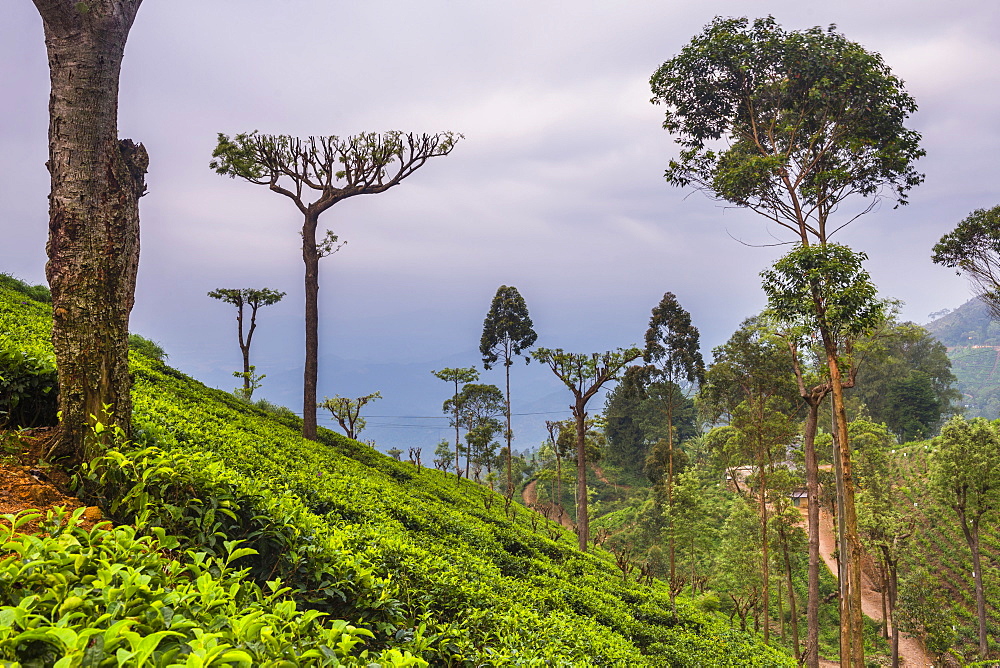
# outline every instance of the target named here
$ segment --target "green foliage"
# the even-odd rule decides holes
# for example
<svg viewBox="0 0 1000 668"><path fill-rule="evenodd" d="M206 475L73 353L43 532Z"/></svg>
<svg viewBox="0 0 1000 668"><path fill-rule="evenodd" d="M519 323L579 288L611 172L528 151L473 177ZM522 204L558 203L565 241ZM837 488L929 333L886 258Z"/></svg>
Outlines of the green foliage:
<svg viewBox="0 0 1000 668"><path fill-rule="evenodd" d="M998 269L1000 269L1000 205L989 209L977 209L957 225L953 231L943 236L933 249L932 262L956 269L958 273L965 273L974 285L977 295L988 306L995 315L1000 313L1000 283L998 283Z"/></svg>
<svg viewBox="0 0 1000 668"><path fill-rule="evenodd" d="M423 164L426 158L449 154L462 135L450 132L418 135L396 131L381 133L363 133L350 137L324 136L302 139L286 135L264 135L255 131L230 137L220 132L209 167L221 175L243 179L255 184L270 185L287 176L317 190L336 189L342 183L344 188L381 188L393 185ZM399 170L388 168L398 160Z"/></svg>
<svg viewBox="0 0 1000 668"><path fill-rule="evenodd" d="M215 659L216 664L245 665L392 665L491 666L794 665L793 659L679 600L675 618L664 584L623 583L610 554L579 554L568 532L515 504L506 510L501 498L483 487L385 457L370 447L321 429L318 442L301 439L294 421L195 382L163 364L135 354L133 358L135 443L112 448L79 471L80 492L123 526L112 530L59 529L53 537L7 537L0 551L0 659L15 660L27 648L54 661L103 641L100 659L115 662L115 653L149 651L155 666ZM0 310L0 331L44 332L46 312ZM17 299L0 289L0 307ZM38 322L15 327L21 318Z"/></svg>
<svg viewBox="0 0 1000 668"><path fill-rule="evenodd" d="M160 344L137 334L129 334L128 341L129 349L150 359L162 362L166 360L169 356L165 351Z"/></svg>
<svg viewBox="0 0 1000 668"><path fill-rule="evenodd" d="M940 500L955 508L959 513L967 513L970 520L1000 509L1000 432L995 425L982 418L975 418L968 421L960 416L949 421L935 440L930 460L929 475L933 490Z"/></svg>
<svg viewBox="0 0 1000 668"><path fill-rule="evenodd" d="M890 191L897 204L906 204L906 192L924 179L911 164L925 153L919 146L920 135L904 126L905 119L917 109L915 103L881 59L829 27L787 32L771 17L753 20L719 17L651 77L653 102L668 106L663 127L676 134L682 151L665 172L668 181L679 186L694 186L730 203L754 209L793 231L804 241L807 234L826 242L826 218L841 200L855 194L867 197Z"/></svg>
<svg viewBox="0 0 1000 668"><path fill-rule="evenodd" d="M877 290L862 263L868 256L839 244L799 246L776 262L773 269L761 272L763 290L768 297L769 308L781 321L837 336L856 336L868 333L885 321L887 304L877 298Z"/></svg>
<svg viewBox="0 0 1000 668"><path fill-rule="evenodd" d="M333 398L324 397L324 401L318 404L318 408L324 408L330 411L332 416L344 430L347 437L355 440L366 425L366 420L359 415L362 408L371 401L381 398L380 391L354 399L347 398L337 395Z"/></svg>
<svg viewBox="0 0 1000 668"><path fill-rule="evenodd" d="M49 340L51 329L50 307L45 303L25 298L24 291L0 279L0 341L0 425L14 426L46 426L56 424L56 411L57 375L54 356Z"/></svg>
<svg viewBox="0 0 1000 668"><path fill-rule="evenodd" d="M859 365L855 387L851 391L851 395L864 403L868 413L873 420L886 423L902 443L932 436L937 430L944 416L957 412L960 395L953 387L955 380L946 348L923 328L911 323L895 323L874 336L860 342L855 346L863 349L863 363Z"/></svg>
<svg viewBox="0 0 1000 668"><path fill-rule="evenodd" d="M40 303L51 304L52 301L50 289L45 285L38 285L32 286L22 280L15 277L10 274L0 272L0 287L6 288L20 293L32 300Z"/></svg>
<svg viewBox="0 0 1000 668"><path fill-rule="evenodd" d="M0 659L20 661L3 665L249 666L253 665L368 666L372 662L395 666L427 666L426 662L394 649L375 653L361 649L373 633L341 621L328 622L323 612L299 609L279 580L262 588L244 578L245 571L235 569L232 564L255 552L236 541L226 542L219 556L192 549L180 554L178 540L157 527L147 536L128 525L112 526L107 521L88 531L79 525L82 507L71 514L56 507L43 520L44 535L19 535L16 529L40 515L29 511L3 517L8 526L0 528L0 544L6 556L0 560Z"/></svg>
<svg viewBox="0 0 1000 668"><path fill-rule="evenodd" d="M56 424L57 375L54 356L51 352L40 350L32 352L10 344L0 337L0 425L15 426L47 426Z"/></svg>
<svg viewBox="0 0 1000 668"><path fill-rule="evenodd" d="M582 354L566 352L562 349L539 348L532 352L532 357L547 365L560 380L571 390L575 398L589 400L603 384L616 378L629 363L642 355L638 348L631 347L626 349L621 348L603 353Z"/></svg>
<svg viewBox="0 0 1000 668"><path fill-rule="evenodd" d="M611 462L625 467L636 472L640 471L645 458L647 443L647 439L638 415L641 406L646 399L644 371L639 365L627 368L621 380L607 395L604 411L606 422L605 432L608 443L608 458Z"/></svg>
<svg viewBox="0 0 1000 668"><path fill-rule="evenodd" d="M998 361L1000 341L1000 322L993 320L989 307L980 299L974 299L926 325L927 330L947 347L953 373L957 379L956 388L962 399L966 417L1000 418L1000 386L997 382Z"/></svg>
<svg viewBox="0 0 1000 668"><path fill-rule="evenodd" d="M922 637L928 650L939 656L950 650L958 639L955 629L955 616L939 585L925 568L918 568L902 579L900 585L898 620L901 630L907 633Z"/></svg>
<svg viewBox="0 0 1000 668"><path fill-rule="evenodd" d="M233 371L232 376L244 380L244 385L233 389L233 395L249 403L252 399L253 392L262 387L262 380L266 378L266 374L256 374L256 365L250 365L247 371Z"/></svg>
<svg viewBox="0 0 1000 668"><path fill-rule="evenodd" d="M480 346L484 367L488 369L502 358L505 367L511 366L514 357L520 355L534 344L537 338L525 302L516 287L503 285L498 288L484 322ZM530 362L531 357L525 356L526 362Z"/></svg>
<svg viewBox="0 0 1000 668"><path fill-rule="evenodd" d="M280 301L287 293L266 288L260 289L247 288L239 289L230 289L220 288L207 293L209 297L234 305L242 312L243 306L250 306L254 314L262 306L272 305Z"/></svg>
<svg viewBox="0 0 1000 668"><path fill-rule="evenodd" d="M792 374L792 358L786 342L774 334L764 321L758 318L748 318L726 343L713 349L713 361L706 375L706 382L699 395L699 409L710 422L716 422L723 418L728 418L739 404L748 399L766 403L769 398L778 398L790 406L797 405L799 401L798 391Z"/></svg>
<svg viewBox="0 0 1000 668"><path fill-rule="evenodd" d="M644 361L651 366L652 375L665 381L676 384L684 382L697 384L703 381L705 367L699 348L699 330L691 324L690 314L681 307L673 293L667 292L652 312L648 328L645 334Z"/></svg>

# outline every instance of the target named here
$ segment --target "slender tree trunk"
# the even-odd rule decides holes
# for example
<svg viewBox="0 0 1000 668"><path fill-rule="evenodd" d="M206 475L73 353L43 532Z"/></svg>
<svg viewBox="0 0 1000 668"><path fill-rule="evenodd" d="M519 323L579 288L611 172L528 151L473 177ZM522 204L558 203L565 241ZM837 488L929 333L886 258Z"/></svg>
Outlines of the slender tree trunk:
<svg viewBox="0 0 1000 668"><path fill-rule="evenodd" d="M783 606L783 586L781 578L776 578L777 590L777 596L776 600L778 608L779 626L779 637L782 643L785 641L786 637Z"/></svg>
<svg viewBox="0 0 1000 668"><path fill-rule="evenodd" d="M788 543L788 538L783 529L783 551L790 611L792 636L795 655L797 657L801 656L797 600L794 586L792 566L791 566Z"/></svg>
<svg viewBox="0 0 1000 668"><path fill-rule="evenodd" d="M884 564L878 569L881 581L880 592L882 615L882 634L884 639L889 640L890 636L890 625L887 604L887 589L888 577L887 572L888 566Z"/></svg>
<svg viewBox="0 0 1000 668"><path fill-rule="evenodd" d="M766 502L766 468L762 460L760 464L759 484L760 488L759 497L759 502L761 521L762 558L762 578L763 594L762 601L764 625L763 632L763 640L765 644L769 644L770 640L769 609L770 592L769 575L769 544L767 527L768 517Z"/></svg>
<svg viewBox="0 0 1000 668"><path fill-rule="evenodd" d="M807 402L808 412L803 435L807 489L808 543L809 556L808 561L808 574L806 664L808 668L819 668L818 639L819 613L819 512L820 508L818 474L818 461L815 448L815 438L817 430L819 404L820 398Z"/></svg>
<svg viewBox="0 0 1000 668"><path fill-rule="evenodd" d="M837 358L836 346L828 332L822 331L831 383L835 424L838 478L838 496L841 500L840 523L841 530L840 561L844 575L840 582L841 602L841 665L847 668L864 668L864 656L861 602L861 548L857 533L857 520L854 499L854 482L841 375Z"/></svg>
<svg viewBox="0 0 1000 668"><path fill-rule="evenodd" d="M558 517L558 522L562 525L563 511L561 481L561 458L558 451L558 445L556 445L556 460L557 464L556 487L556 493Z"/></svg>
<svg viewBox="0 0 1000 668"><path fill-rule="evenodd" d="M240 302L237 306L238 340L243 360L243 381L245 395L249 398L250 386L250 363L249 359L250 345L250 336L244 337L244 305L241 297Z"/></svg>
<svg viewBox="0 0 1000 668"><path fill-rule="evenodd" d="M894 561L891 567L889 578L889 601L888 614L890 622L892 636L891 641L892 668L899 668L899 631L895 615L898 589L897 567Z"/></svg>
<svg viewBox="0 0 1000 668"><path fill-rule="evenodd" d="M246 394L246 399L250 399L253 389L251 386L251 375L250 352L252 341L256 326L256 313L260 304L251 304L251 316L244 347L242 334L243 328L242 318L243 314L243 310L240 306L239 315L240 338L241 350L243 354L244 374L244 390Z"/></svg>
<svg viewBox="0 0 1000 668"><path fill-rule="evenodd" d="M133 303L139 255L138 199L144 194L148 157L143 145L118 139L117 122L119 77L126 41L141 0L91 0L86 11L70 0L34 0L43 21L50 73L49 169L51 182L46 274L53 298L53 346L57 362L61 419L60 437L50 454L83 461L97 454L87 441L95 422L116 425L131 434L131 376L128 369L128 322Z"/></svg>
<svg viewBox="0 0 1000 668"><path fill-rule="evenodd" d="M962 507L956 508L960 517L962 529L971 552L974 572L974 584L977 612L979 651L980 657L985 660L987 658L988 648L985 601L981 562L979 528L979 518L975 517L970 520Z"/></svg>
<svg viewBox="0 0 1000 668"><path fill-rule="evenodd" d="M788 611L791 616L792 634L792 644L795 648L795 656L799 657L802 651L799 646L799 618L798 605L795 598L795 583L792 577L792 562L788 547L788 534L784 525L780 523L778 531L781 538L781 550L785 568L785 583L788 590ZM784 640L784 632L782 632L782 640Z"/></svg>
<svg viewBox="0 0 1000 668"><path fill-rule="evenodd" d="M462 476L462 470L460 462L460 433L459 420L458 395L458 380L456 377L455 384L455 392L453 397L454 407L455 441L455 455L456 477L460 483Z"/></svg>
<svg viewBox="0 0 1000 668"><path fill-rule="evenodd" d="M692 597L696 594L695 582L696 580L696 540L694 532L691 533L690 552L690 585Z"/></svg>
<svg viewBox="0 0 1000 668"><path fill-rule="evenodd" d="M317 436L317 421L316 417L317 403L318 360L318 298L319 284L318 273L320 256L316 243L316 233L319 214L307 208L302 231L302 252L305 269L304 287L305 297L305 352L303 398L303 421L302 434L305 439L315 440Z"/></svg>
<svg viewBox="0 0 1000 668"><path fill-rule="evenodd" d="M512 454L511 447L512 441L511 418L510 387L509 371L510 367L509 352L505 361L506 383L506 430L507 452L506 463L507 485L507 498L511 499L513 494L512 471Z"/></svg>
<svg viewBox="0 0 1000 668"><path fill-rule="evenodd" d="M674 461L673 424L673 389L668 382L667 388L668 394L667 412L668 446L667 498L668 518L668 549L670 588L670 597L672 610L676 615L675 588L674 584L676 579L675 564L675 547L674 532L673 501Z"/></svg>
<svg viewBox="0 0 1000 668"><path fill-rule="evenodd" d="M577 474L577 528L579 549L583 552L587 551L589 536L589 519L587 497L587 482L585 436L586 431L585 420L587 415L582 405L578 401L573 408L573 414L576 424Z"/></svg>

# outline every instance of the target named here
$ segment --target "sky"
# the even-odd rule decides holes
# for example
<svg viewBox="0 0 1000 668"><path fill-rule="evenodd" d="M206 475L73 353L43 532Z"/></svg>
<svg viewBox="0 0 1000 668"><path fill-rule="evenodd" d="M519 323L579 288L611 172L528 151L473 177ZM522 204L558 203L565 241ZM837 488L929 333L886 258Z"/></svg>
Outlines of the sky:
<svg viewBox="0 0 1000 668"><path fill-rule="evenodd" d="M716 16L773 16L788 30L835 24L848 38L881 55L920 105L908 124L922 134L927 156L916 165L927 176L902 209L884 205L841 231L838 240L869 254L868 268L884 296L904 301L902 317L923 324L932 312L961 305L970 295L966 280L929 261L933 244L972 211L999 203L995 156L1000 155L1000 15L994 1L912 2L719 1L386 0L352 3L329 0L145 0L129 38L121 79L119 135L144 143L149 153L148 195L141 200L142 252L131 330L161 343L174 366L214 387L235 388L231 372L240 367L233 308L205 295L219 287L268 287L289 293L282 302L261 311L251 359L266 377L260 395L300 411L303 334L299 214L290 201L259 186L218 176L207 167L218 134L258 131L275 134L346 136L366 131L461 132L464 136L450 156L433 159L396 188L374 197L356 197L337 204L319 221L348 243L320 265L320 395L358 396L380 390L384 399L371 405L368 436L387 446L431 448L450 433L440 411L449 390L430 373L446 366L482 366L477 348L486 312L498 285L514 285L524 295L542 346L592 353L640 343L652 308L668 290L690 311L706 356L765 303L758 274L783 252L770 244L783 233L758 216L666 184L662 173L677 147L662 126L662 109L650 103L649 76ZM48 77L41 22L31 2L5 2L0 37L0 269L33 283L44 282L48 179L46 170ZM570 395L549 372L534 364L512 369L513 412L520 414L516 449L537 445L544 420L567 417ZM482 380L502 385L502 371L489 371Z"/></svg>

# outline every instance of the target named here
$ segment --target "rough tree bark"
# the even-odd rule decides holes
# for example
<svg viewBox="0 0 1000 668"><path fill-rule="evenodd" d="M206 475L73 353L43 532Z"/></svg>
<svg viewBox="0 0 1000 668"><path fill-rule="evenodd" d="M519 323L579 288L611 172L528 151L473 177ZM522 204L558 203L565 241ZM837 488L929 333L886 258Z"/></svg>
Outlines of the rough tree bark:
<svg viewBox="0 0 1000 668"><path fill-rule="evenodd" d="M305 352L303 383L303 437L315 440L317 431L317 418L315 408L317 404L318 362L318 323L319 261L321 257L316 240L319 212L313 203L306 208L302 230L302 255L304 263L304 278Z"/></svg>
<svg viewBox="0 0 1000 668"><path fill-rule="evenodd" d="M128 322L133 303L139 255L138 199L144 194L148 157L143 145L118 139L117 123L119 79L126 41L141 0L33 0L43 20L51 83L48 169L51 177L50 215L46 273L53 297L53 343L58 369L61 428L50 455L85 461L95 454L87 436L95 422L114 424L130 434L132 380L128 368Z"/></svg>
<svg viewBox="0 0 1000 668"><path fill-rule="evenodd" d="M841 588L841 665L845 668L863 668L863 621L861 605L861 566L862 552L858 534L854 491L855 487L843 392L844 386L837 358L837 348L829 334L821 330L830 376L833 403L836 458L835 462L838 475L838 492L840 528L838 548L843 572L841 582L847 584Z"/></svg>

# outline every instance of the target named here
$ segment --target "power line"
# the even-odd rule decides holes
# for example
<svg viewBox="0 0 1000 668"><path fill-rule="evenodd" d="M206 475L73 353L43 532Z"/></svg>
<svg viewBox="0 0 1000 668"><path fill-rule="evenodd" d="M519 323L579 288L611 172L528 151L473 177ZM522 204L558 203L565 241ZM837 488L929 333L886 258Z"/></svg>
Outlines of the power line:
<svg viewBox="0 0 1000 668"><path fill-rule="evenodd" d="M448 415L436 416L423 416L401 415L361 415L366 419L375 418L398 419L424 419L447 420L452 418ZM555 414L565 414L569 411L545 411L541 412L511 413L511 417L518 416L546 415ZM334 422L334 418L320 415L317 419ZM301 412L291 411L297 416L301 417Z"/></svg>

